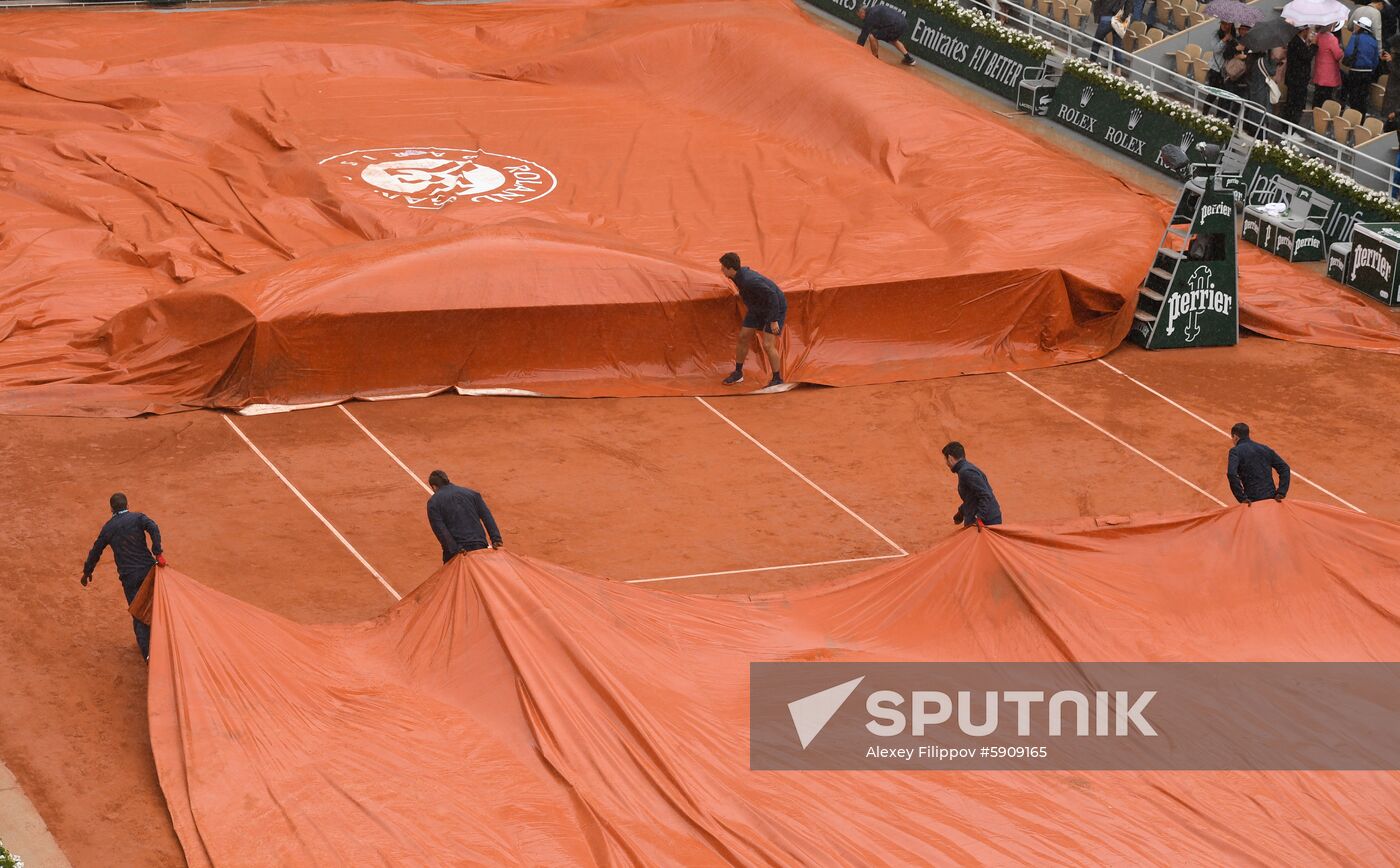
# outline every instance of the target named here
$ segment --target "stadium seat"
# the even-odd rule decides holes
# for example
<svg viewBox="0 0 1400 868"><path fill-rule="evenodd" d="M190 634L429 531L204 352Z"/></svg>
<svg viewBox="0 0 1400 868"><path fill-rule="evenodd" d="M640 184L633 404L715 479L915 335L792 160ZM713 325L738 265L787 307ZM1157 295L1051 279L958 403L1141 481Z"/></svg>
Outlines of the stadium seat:
<svg viewBox="0 0 1400 868"><path fill-rule="evenodd" d="M1082 12L1087 24L1087 31L1091 33L1097 28L1097 22L1094 18L1092 0L1076 0L1077 7Z"/></svg>
<svg viewBox="0 0 1400 868"><path fill-rule="evenodd" d="M1089 16L1087 12L1078 5L1068 5L1066 11L1066 23L1068 27L1074 30L1080 31L1084 30L1084 23Z"/></svg>
<svg viewBox="0 0 1400 868"><path fill-rule="evenodd" d="M1365 126L1356 126L1352 128L1352 138L1351 147L1358 147L1375 138L1377 134Z"/></svg>
<svg viewBox="0 0 1400 868"><path fill-rule="evenodd" d="M1362 124L1363 114L1355 109L1347 108L1341 112L1341 117L1346 120L1349 126L1354 126Z"/></svg>
<svg viewBox="0 0 1400 868"><path fill-rule="evenodd" d="M1313 128L1319 135L1330 136L1331 123L1332 117L1323 107L1314 107L1312 110L1312 124Z"/></svg>
<svg viewBox="0 0 1400 868"><path fill-rule="evenodd" d="M1186 29L1189 25L1188 11L1182 6L1178 5L1171 6L1170 19L1171 26L1176 30L1179 31Z"/></svg>
<svg viewBox="0 0 1400 868"><path fill-rule="evenodd" d="M1368 117L1362 122L1362 126L1368 130L1371 134L1370 138L1381 135L1384 131L1384 123L1382 119L1378 117Z"/></svg>
<svg viewBox="0 0 1400 868"><path fill-rule="evenodd" d="M1196 61L1193 65L1193 76L1196 81L1200 83L1207 83L1210 69L1210 64L1208 58L1204 58Z"/></svg>
<svg viewBox="0 0 1400 868"><path fill-rule="evenodd" d="M1202 56L1202 47L1198 44L1193 43L1186 46L1183 50L1187 54L1194 60L1199 60Z"/></svg>
<svg viewBox="0 0 1400 868"><path fill-rule="evenodd" d="M1173 63L1173 68L1178 74L1188 78L1192 76L1192 72L1194 59L1187 51L1181 50L1170 52Z"/></svg>
<svg viewBox="0 0 1400 868"><path fill-rule="evenodd" d="M1155 0L1157 13L1156 18L1159 27L1169 25L1172 6L1171 0Z"/></svg>
<svg viewBox="0 0 1400 868"><path fill-rule="evenodd" d="M1199 11L1193 11L1188 14L1188 20L1189 26L1194 26L1203 23L1206 19L1205 14Z"/></svg>
<svg viewBox="0 0 1400 868"><path fill-rule="evenodd" d="M1331 133L1334 140L1343 145L1350 146L1352 124L1344 117L1336 117L1332 119L1331 129Z"/></svg>
<svg viewBox="0 0 1400 868"><path fill-rule="evenodd" d="M1385 87L1379 83L1372 83L1369 88L1368 113L1373 114L1379 114L1384 99L1385 91Z"/></svg>
<svg viewBox="0 0 1400 868"><path fill-rule="evenodd" d="M1331 116L1335 117L1342 113L1342 107L1339 101L1333 99L1325 100L1322 106L1325 111Z"/></svg>

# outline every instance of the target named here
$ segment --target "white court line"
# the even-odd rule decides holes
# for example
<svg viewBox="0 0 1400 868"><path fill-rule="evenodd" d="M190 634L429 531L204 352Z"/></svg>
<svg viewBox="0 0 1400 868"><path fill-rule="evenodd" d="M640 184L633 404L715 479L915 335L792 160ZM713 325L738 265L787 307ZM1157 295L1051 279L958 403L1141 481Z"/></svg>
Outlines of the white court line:
<svg viewBox="0 0 1400 868"><path fill-rule="evenodd" d="M637 584L705 577L780 570L890 559L907 556L907 552L863 519L818 486L702 399L696 399L737 430L753 443L857 520L898 551L898 554L829 560L827 561L771 566L628 580L624 582ZM421 487L430 491L426 485L399 457L342 404L338 408L398 466Z"/></svg>
<svg viewBox="0 0 1400 868"><path fill-rule="evenodd" d="M800 479L873 533L898 552L899 556L907 556L908 552L863 518L767 447L701 397L696 395L695 399L740 434Z"/></svg>
<svg viewBox="0 0 1400 868"><path fill-rule="evenodd" d="M342 403L339 408L353 423L383 451L411 478L429 495L433 494L431 488L422 480L391 450L347 409Z"/></svg>
<svg viewBox="0 0 1400 868"><path fill-rule="evenodd" d="M731 570L639 579L625 580L625 583L634 584L648 583L706 577L784 570L840 564L856 563L901 558L907 556L898 554L841 559L825 561Z"/></svg>
<svg viewBox="0 0 1400 868"><path fill-rule="evenodd" d="M253 452L286 486L332 533L347 549L379 582L397 601L403 598L389 583L354 547L343 535L297 488L227 415L220 415L224 420Z"/></svg>
<svg viewBox="0 0 1400 868"><path fill-rule="evenodd" d="M1034 392L1116 442L1222 507L1226 508L1227 504L1153 458L1029 383L1013 372L1005 372L1012 378Z"/></svg>
<svg viewBox="0 0 1400 868"><path fill-rule="evenodd" d="M1231 436L1228 432L1139 380L1100 358L1096 361L1150 393L1227 438ZM1361 514L1366 514L1365 511L1330 491L1299 472L1290 468L1291 476L1309 485L1343 505Z"/></svg>

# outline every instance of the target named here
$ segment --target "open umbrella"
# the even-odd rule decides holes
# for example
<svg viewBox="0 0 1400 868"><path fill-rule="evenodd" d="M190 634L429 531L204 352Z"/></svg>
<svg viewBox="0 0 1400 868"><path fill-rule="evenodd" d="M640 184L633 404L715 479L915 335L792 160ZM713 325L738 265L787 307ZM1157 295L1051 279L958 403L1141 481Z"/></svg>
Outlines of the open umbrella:
<svg viewBox="0 0 1400 868"><path fill-rule="evenodd" d="M1242 39L1244 45L1250 52L1264 52L1287 45L1296 33L1298 28L1288 23L1281 17L1272 17L1253 27Z"/></svg>
<svg viewBox="0 0 1400 868"><path fill-rule="evenodd" d="M1350 11L1347 6L1337 0L1293 0L1282 8L1282 17L1296 26L1328 26L1346 21Z"/></svg>
<svg viewBox="0 0 1400 868"><path fill-rule="evenodd" d="M1240 0L1213 0L1204 7L1206 14L1231 24L1253 26L1260 23L1268 18L1268 13L1260 8L1248 5ZM1324 0L1324 2L1335 2L1335 0Z"/></svg>

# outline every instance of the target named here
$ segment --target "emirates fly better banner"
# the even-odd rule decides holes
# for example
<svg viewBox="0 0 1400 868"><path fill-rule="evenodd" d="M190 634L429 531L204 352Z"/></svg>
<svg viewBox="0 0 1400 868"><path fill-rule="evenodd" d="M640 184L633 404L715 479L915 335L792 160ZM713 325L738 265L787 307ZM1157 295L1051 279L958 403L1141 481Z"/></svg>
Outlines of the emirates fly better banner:
<svg viewBox="0 0 1400 868"><path fill-rule="evenodd" d="M949 71L985 89L1015 101L1020 82L1026 77L1026 70L1041 67L1043 59L1004 41L978 32L959 21L932 8L916 7L909 3L874 0L872 5L889 5L906 13L909 25L901 39L912 54ZM860 26L855 11L863 0L806 0L810 5ZM893 50L882 44L881 51Z"/></svg>

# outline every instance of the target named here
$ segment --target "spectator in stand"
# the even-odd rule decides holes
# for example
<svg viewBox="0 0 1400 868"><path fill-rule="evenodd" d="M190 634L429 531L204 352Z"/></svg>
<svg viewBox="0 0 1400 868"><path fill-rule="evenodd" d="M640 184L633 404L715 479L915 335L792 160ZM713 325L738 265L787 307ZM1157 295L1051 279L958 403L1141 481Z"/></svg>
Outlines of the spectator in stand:
<svg viewBox="0 0 1400 868"><path fill-rule="evenodd" d="M1214 35L1214 42L1211 54L1211 66L1207 73L1206 85L1218 89L1228 89L1224 71L1226 62L1239 51L1234 24L1221 21ZM1211 109L1218 111L1225 109L1220 98L1212 95L1207 98Z"/></svg>
<svg viewBox="0 0 1400 868"><path fill-rule="evenodd" d="M1239 25L1236 30L1236 37L1226 51L1228 56L1223 67L1225 82L1224 89L1246 101L1250 99L1251 64L1254 59L1242 43L1251 28L1247 25Z"/></svg>
<svg viewBox="0 0 1400 868"><path fill-rule="evenodd" d="M1381 24L1381 32L1378 36L1379 42L1383 44L1389 44L1389 41L1397 35L1397 25L1400 25L1400 11L1388 0L1377 0L1369 5L1379 13Z"/></svg>
<svg viewBox="0 0 1400 868"><path fill-rule="evenodd" d="M1252 52L1245 56L1246 66L1244 95L1248 101L1253 103L1259 108L1246 111L1245 130L1254 137L1263 137L1267 131L1274 126L1270 121L1274 106L1273 91L1270 86L1278 71L1278 65L1273 52Z"/></svg>
<svg viewBox="0 0 1400 868"><path fill-rule="evenodd" d="M1312 105L1318 108L1323 102L1336 98L1338 89L1342 82L1340 64L1343 53L1337 34L1342 27L1339 23L1330 31L1321 32L1317 35L1312 80L1314 88Z"/></svg>
<svg viewBox="0 0 1400 868"><path fill-rule="evenodd" d="M1384 95L1380 114L1384 122L1384 130L1389 131L1400 129L1400 35L1391 39L1381 57L1385 65L1385 71L1390 75Z"/></svg>
<svg viewBox="0 0 1400 868"><path fill-rule="evenodd" d="M1374 81L1380 62L1379 44L1372 32L1373 26L1369 17L1358 17L1355 22L1355 30L1346 47L1342 59L1345 105L1366 115L1370 84Z"/></svg>
<svg viewBox="0 0 1400 868"><path fill-rule="evenodd" d="M1211 67L1207 74L1207 84L1212 87L1223 88L1225 83L1223 72L1224 63L1237 51L1236 35L1234 25L1227 22L1221 21L1214 36Z"/></svg>
<svg viewBox="0 0 1400 868"><path fill-rule="evenodd" d="M1147 28L1152 28L1156 26L1157 6L1156 0L1133 0L1132 5L1132 19L1144 22Z"/></svg>
<svg viewBox="0 0 1400 868"><path fill-rule="evenodd" d="M1307 102L1308 90L1313 70L1313 60L1317 52L1315 29L1310 27L1300 28L1288 44L1284 73L1284 81L1287 92L1283 115L1284 119L1293 124L1299 124Z"/></svg>
<svg viewBox="0 0 1400 868"><path fill-rule="evenodd" d="M1097 23L1094 35L1095 42L1091 51L1091 59L1097 61L1104 40L1114 46L1113 62L1121 68L1124 64L1125 54L1121 49L1122 39L1112 27L1112 20L1125 9L1125 0L1092 0L1091 7L1092 14Z"/></svg>

